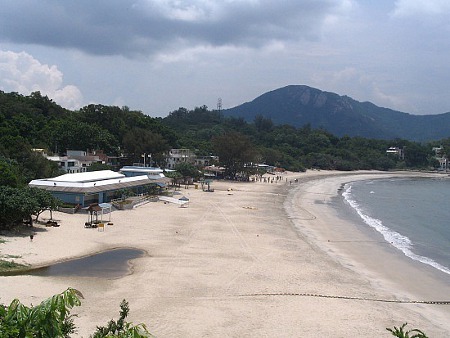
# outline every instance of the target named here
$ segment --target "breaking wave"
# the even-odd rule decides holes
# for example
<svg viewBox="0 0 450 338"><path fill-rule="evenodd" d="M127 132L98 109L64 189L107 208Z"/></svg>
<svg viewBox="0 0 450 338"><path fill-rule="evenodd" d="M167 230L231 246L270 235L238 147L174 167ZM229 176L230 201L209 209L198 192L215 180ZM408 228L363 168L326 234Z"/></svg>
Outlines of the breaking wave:
<svg viewBox="0 0 450 338"><path fill-rule="evenodd" d="M344 191L342 195L347 203L353 208L365 223L380 233L386 241L402 252L408 257L414 260L431 266L447 274L450 274L450 269L436 262L432 259L427 257L415 254L412 250L414 245L409 238L383 225L382 221L365 214L360 206L353 198L351 191L352 187L350 183L344 186Z"/></svg>

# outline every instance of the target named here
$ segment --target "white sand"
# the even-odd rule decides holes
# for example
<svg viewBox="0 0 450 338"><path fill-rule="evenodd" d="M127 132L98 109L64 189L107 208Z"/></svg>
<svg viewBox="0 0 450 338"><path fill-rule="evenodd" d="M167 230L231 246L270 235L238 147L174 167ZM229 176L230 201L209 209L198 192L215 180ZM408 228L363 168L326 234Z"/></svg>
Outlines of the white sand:
<svg viewBox="0 0 450 338"><path fill-rule="evenodd" d="M450 305L407 304L306 296L300 294L311 294L393 300L450 300L450 277L444 276L439 280L431 269L410 263L383 244L370 242L364 234L355 230L353 224L338 218L334 210L327 204L342 182L387 175L383 173L362 174L311 171L306 173L286 175L288 181L296 177L300 179L300 183L247 183L213 182L214 193L192 189L179 191L191 200L188 209L162 202L150 203L129 211L113 211L112 226L107 226L105 232L83 228L87 215L54 213L54 218L60 220L61 228L39 228L32 243L28 237L3 237L7 242L0 245L0 255L21 255L16 261L38 266L82 256L112 248L131 247L146 250L147 256L133 261L131 274L118 279L21 276L0 277L0 303L8 304L15 297L27 304L34 304L71 286L79 290L85 295L82 306L72 311L80 316L74 321L79 328L79 336L87 337L94 332L96 325L105 325L109 319L118 317L119 305L122 299L129 301L131 311L129 319L135 323L144 322L152 333L159 337L300 337L321 337L390 336L385 327L399 326L406 321L413 327L421 328L432 337L450 337ZM350 234L355 238L353 242L344 241Z"/></svg>

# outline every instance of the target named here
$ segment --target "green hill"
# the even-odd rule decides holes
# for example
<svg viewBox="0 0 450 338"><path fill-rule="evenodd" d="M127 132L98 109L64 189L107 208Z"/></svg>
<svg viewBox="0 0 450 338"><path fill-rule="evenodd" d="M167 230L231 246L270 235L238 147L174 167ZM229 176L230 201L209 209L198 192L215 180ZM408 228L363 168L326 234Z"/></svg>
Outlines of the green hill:
<svg viewBox="0 0 450 338"><path fill-rule="evenodd" d="M337 136L359 136L368 138L387 139L401 138L416 141L436 140L449 137L450 133L450 113L435 115L414 115L376 106L369 102L359 102L347 96L341 96L335 93L326 92L303 85L292 85L268 92L247 103L222 111L225 116L241 117L248 121L253 121L255 117L259 115L265 118L269 118L276 124L288 124L296 127L300 127L309 124L314 128L322 128Z"/></svg>

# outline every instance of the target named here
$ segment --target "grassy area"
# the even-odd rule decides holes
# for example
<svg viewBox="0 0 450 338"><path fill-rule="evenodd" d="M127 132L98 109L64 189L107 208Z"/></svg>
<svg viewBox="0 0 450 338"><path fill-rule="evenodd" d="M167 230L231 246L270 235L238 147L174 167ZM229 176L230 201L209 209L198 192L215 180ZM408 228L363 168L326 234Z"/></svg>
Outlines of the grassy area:
<svg viewBox="0 0 450 338"><path fill-rule="evenodd" d="M0 272L4 272L17 270L22 269L27 267L27 265L20 264L13 261L3 260L5 259L0 259Z"/></svg>
<svg viewBox="0 0 450 338"><path fill-rule="evenodd" d="M0 255L0 266L0 272L10 271L17 270L28 266L21 264L13 262L15 261L11 261L3 259L3 258L10 259L14 259L21 258L21 256L19 255L11 255L7 254L5 255ZM0 239L0 244L2 244L6 242L6 240L2 239Z"/></svg>

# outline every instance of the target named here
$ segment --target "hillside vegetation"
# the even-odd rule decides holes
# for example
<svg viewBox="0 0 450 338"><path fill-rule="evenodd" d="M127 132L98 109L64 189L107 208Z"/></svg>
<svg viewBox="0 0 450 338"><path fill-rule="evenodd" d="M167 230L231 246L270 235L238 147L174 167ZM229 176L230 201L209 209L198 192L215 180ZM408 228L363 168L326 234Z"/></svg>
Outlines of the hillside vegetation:
<svg viewBox="0 0 450 338"><path fill-rule="evenodd" d="M224 111L225 116L243 117L247 121L253 121L256 116L260 115L266 118L270 118L275 124L287 124L297 127L309 124L314 128L322 128L337 136L357 136L369 138L384 139L404 138L409 140L422 141L436 140L449 137L450 133L450 113L435 115L413 115L386 108L379 107L369 102L359 102L347 96L343 96L302 85L292 85L271 91L260 96L252 101Z"/></svg>
<svg viewBox="0 0 450 338"><path fill-rule="evenodd" d="M20 187L26 185L32 179L50 177L58 174L57 165L31 150L35 148L44 148L51 154L64 154L67 149L86 150L102 150L109 155L122 157L123 165L140 161L142 153L150 153L159 166L164 167L165 152L172 148L191 148L198 155L218 155L223 159L240 163L240 169L246 163L264 163L296 171L311 168L343 170L370 169L382 170L412 168L428 169L436 165L431 148L443 144L445 149L450 149L450 138L424 143L413 142L406 139L380 139L334 135L323 129L317 129L308 124L298 127L286 124L279 125L259 114L250 123L241 117L228 117L217 111L211 111L205 106L190 110L181 108L168 114L166 118L152 118L139 111L133 111L126 107L88 105L76 111L70 111L61 107L38 92L25 96L15 93L0 93L0 186ZM405 160L386 155L386 149L392 146L405 148ZM242 149L234 155L234 149Z"/></svg>

